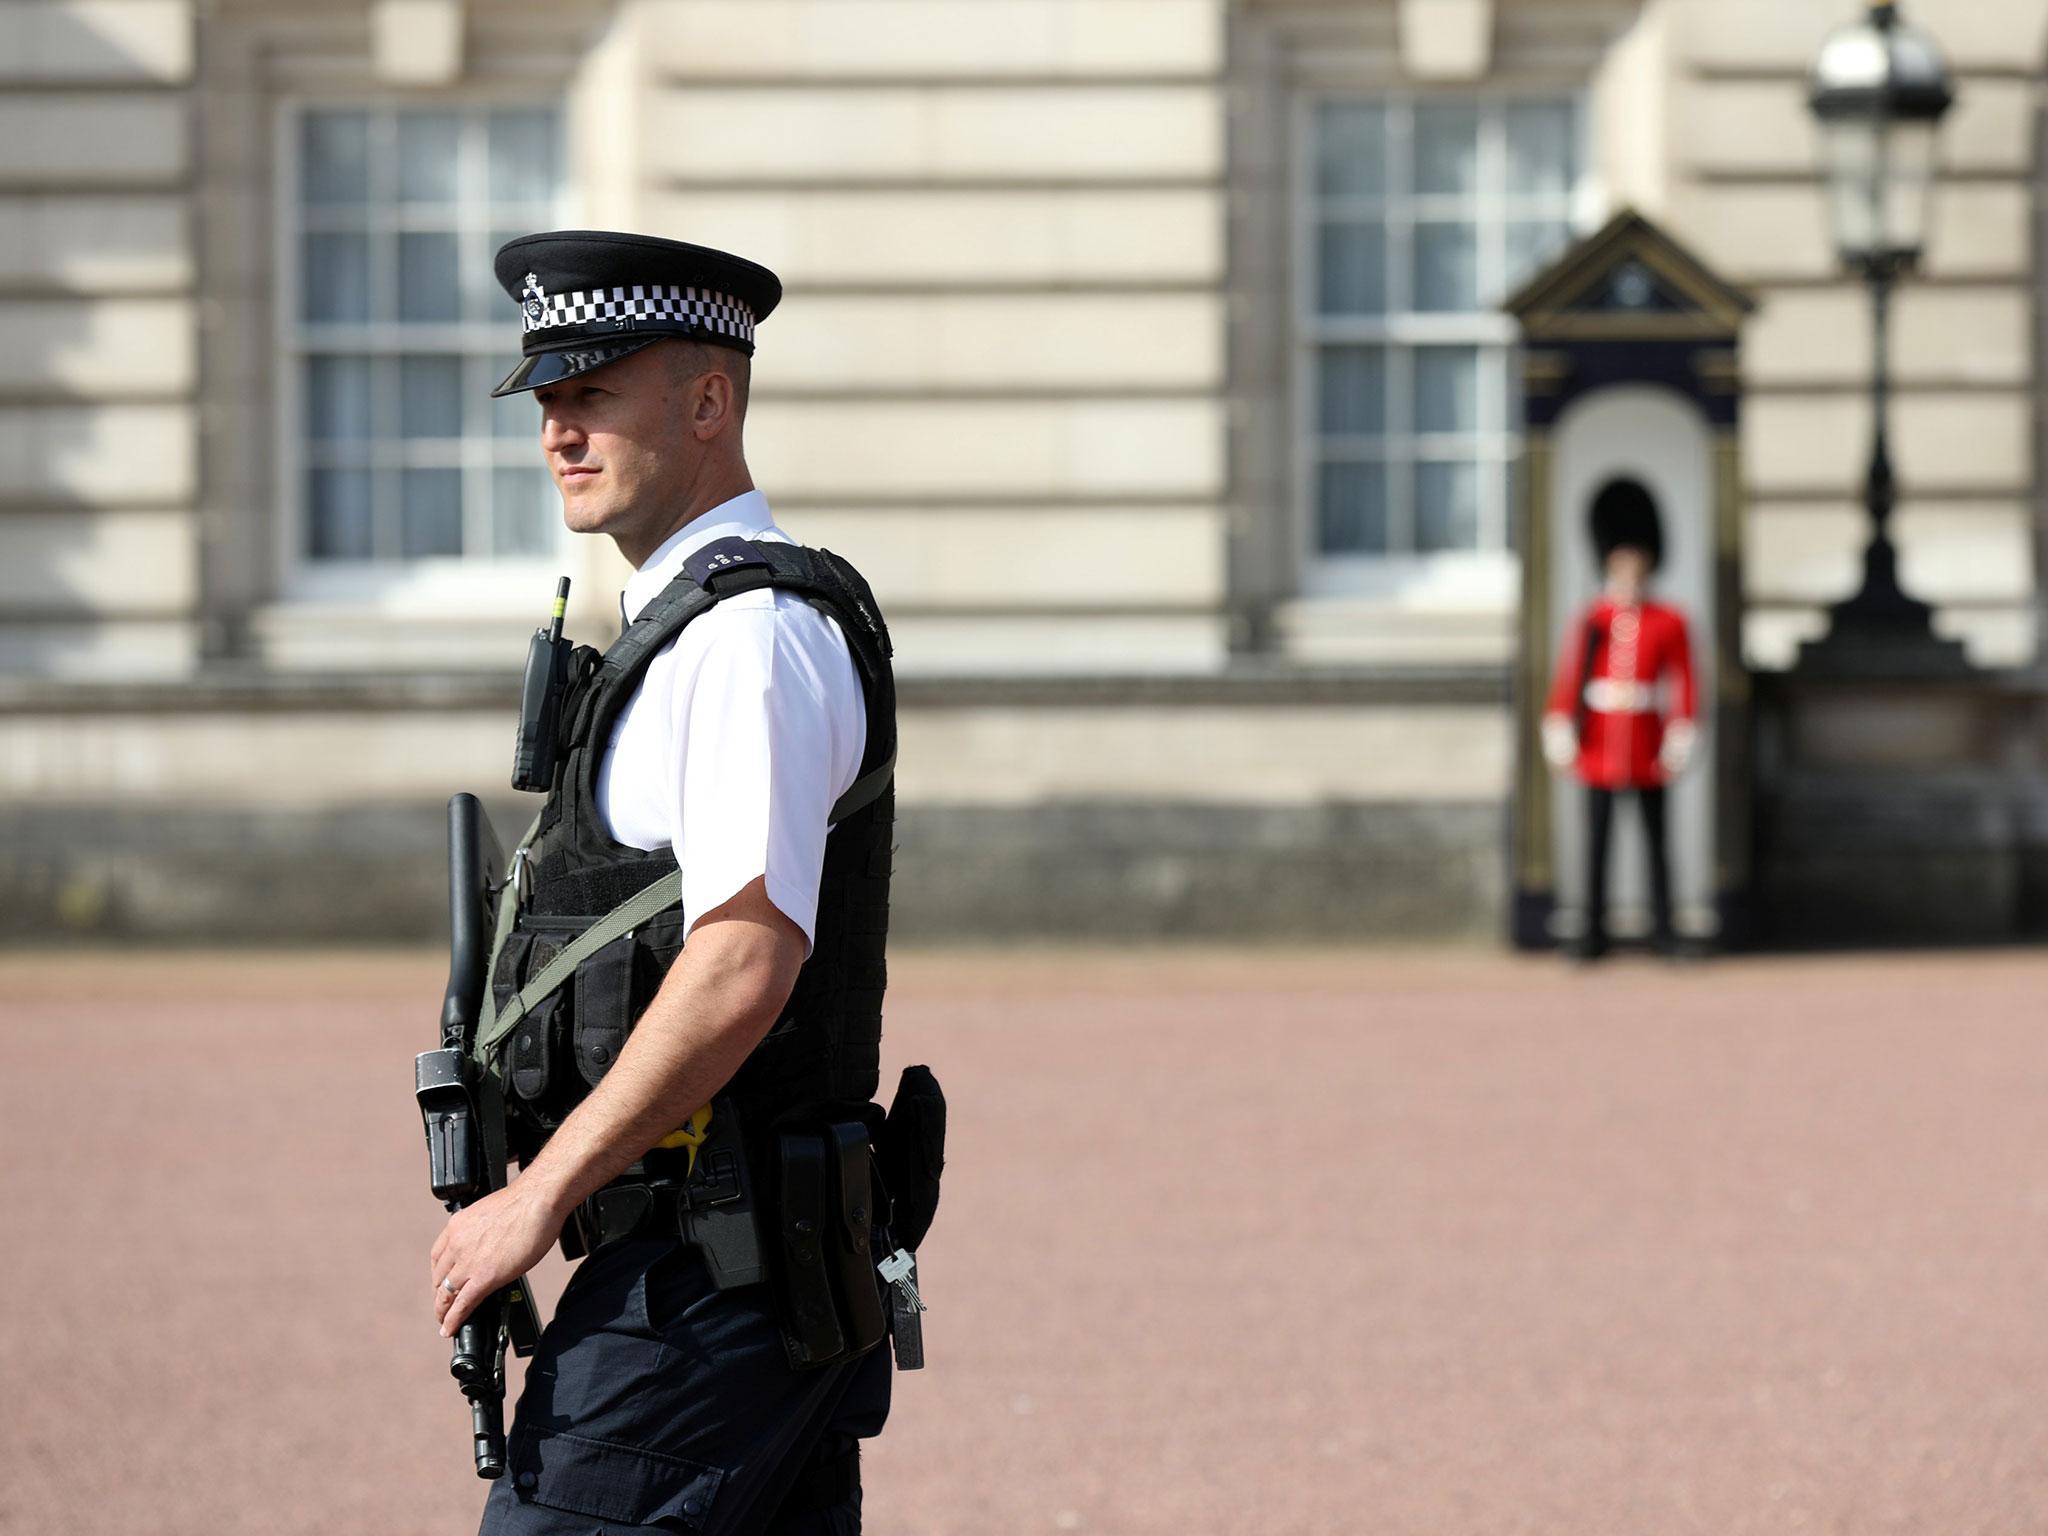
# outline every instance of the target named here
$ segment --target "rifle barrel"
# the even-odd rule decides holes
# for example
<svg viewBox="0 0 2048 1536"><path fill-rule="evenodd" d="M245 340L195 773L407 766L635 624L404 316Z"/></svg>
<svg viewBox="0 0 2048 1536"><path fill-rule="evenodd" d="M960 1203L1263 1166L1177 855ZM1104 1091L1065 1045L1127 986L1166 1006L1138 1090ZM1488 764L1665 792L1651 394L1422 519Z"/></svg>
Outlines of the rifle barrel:
<svg viewBox="0 0 2048 1536"><path fill-rule="evenodd" d="M480 801L473 794L457 793L448 802L450 930L451 965L442 1010L443 1039L449 1043L466 1045L477 1023L488 956L489 935L486 926L484 845L488 827Z"/></svg>

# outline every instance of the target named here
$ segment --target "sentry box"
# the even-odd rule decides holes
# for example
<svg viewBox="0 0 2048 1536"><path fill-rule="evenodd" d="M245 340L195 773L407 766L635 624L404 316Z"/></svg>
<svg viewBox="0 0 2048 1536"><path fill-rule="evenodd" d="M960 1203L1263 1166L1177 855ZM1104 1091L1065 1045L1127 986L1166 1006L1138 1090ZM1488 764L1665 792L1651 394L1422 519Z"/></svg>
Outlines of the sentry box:
<svg viewBox="0 0 2048 1536"><path fill-rule="evenodd" d="M1503 306L1519 323L1523 341L1520 403L1526 441L1519 483L1521 595L1515 686L1516 772L1510 822L1511 938L1525 949L1570 942L1586 932L1585 794L1570 775L1553 772L1542 751L1541 722L1571 625L1600 587L1589 515L1595 495L1617 479L1631 478L1649 490L1662 520L1663 553L1653 586L1657 598L1682 610L1692 635L1699 733L1691 766L1667 791L1672 890L1678 934L1714 948L1741 944L1750 929L1750 686L1741 656L1743 493L1738 461L1739 334L1755 302L1641 215L1625 210L1535 276ZM1616 815L1609 878L1609 928L1622 940L1647 929L1645 854L1638 817Z"/></svg>

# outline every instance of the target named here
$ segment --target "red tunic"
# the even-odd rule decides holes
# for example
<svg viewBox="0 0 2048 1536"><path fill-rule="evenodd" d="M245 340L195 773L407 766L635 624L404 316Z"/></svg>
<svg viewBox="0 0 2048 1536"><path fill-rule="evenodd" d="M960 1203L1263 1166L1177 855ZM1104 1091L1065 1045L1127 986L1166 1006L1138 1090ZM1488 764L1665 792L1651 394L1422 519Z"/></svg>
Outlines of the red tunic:
<svg viewBox="0 0 2048 1536"><path fill-rule="evenodd" d="M1677 609L1653 601L1623 606L1602 595L1585 609L1566 635L1546 713L1574 719L1581 678L1586 679L1584 720L1574 772L1587 785L1612 789L1664 785L1670 778L1658 760L1667 725L1673 720L1694 721L1696 706L1693 660L1685 621ZM1591 670L1584 668L1584 647L1590 632L1594 648ZM1658 685L1671 673L1675 686L1667 691Z"/></svg>

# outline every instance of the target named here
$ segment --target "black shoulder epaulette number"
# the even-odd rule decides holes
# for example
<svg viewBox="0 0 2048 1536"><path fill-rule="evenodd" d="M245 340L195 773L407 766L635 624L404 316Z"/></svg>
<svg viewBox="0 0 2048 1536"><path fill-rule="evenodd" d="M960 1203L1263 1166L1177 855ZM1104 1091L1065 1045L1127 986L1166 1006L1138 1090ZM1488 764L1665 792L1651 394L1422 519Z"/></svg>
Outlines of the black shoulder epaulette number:
<svg viewBox="0 0 2048 1536"><path fill-rule="evenodd" d="M771 564L759 547L749 540L736 536L728 536L709 542L683 561L683 570L701 587L708 587L712 579L751 567L768 571Z"/></svg>

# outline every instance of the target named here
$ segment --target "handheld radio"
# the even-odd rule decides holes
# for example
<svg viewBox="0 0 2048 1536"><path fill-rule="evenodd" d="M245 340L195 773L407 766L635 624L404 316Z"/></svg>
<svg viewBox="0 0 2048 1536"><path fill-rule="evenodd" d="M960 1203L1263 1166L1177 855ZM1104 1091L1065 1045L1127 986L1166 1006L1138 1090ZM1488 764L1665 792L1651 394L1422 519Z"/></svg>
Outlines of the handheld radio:
<svg viewBox="0 0 2048 1536"><path fill-rule="evenodd" d="M515 790L545 792L552 789L558 753L560 707L569 677L572 645L562 636L570 578L560 578L549 624L537 630L530 641L523 681L512 781Z"/></svg>

